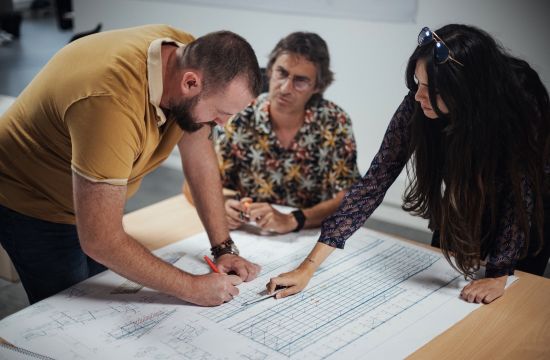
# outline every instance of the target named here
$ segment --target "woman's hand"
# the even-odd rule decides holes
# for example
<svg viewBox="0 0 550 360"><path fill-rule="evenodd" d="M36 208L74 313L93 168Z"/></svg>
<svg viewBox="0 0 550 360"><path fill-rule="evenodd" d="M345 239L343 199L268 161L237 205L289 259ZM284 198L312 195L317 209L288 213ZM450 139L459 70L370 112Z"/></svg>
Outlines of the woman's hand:
<svg viewBox="0 0 550 360"><path fill-rule="evenodd" d="M496 278L486 278L472 281L464 287L460 295L460 297L466 301L471 303L473 302L478 303L482 302L486 304L490 303L503 295L508 276L507 275Z"/></svg>
<svg viewBox="0 0 550 360"><path fill-rule="evenodd" d="M281 274L275 278L271 278L268 284L266 284L267 290L269 294L273 294L277 287L286 287L286 289L278 292L275 296L276 300L282 298L298 293L304 289L317 269L332 252L335 248L332 247L323 243L317 242L311 252L295 270Z"/></svg>
<svg viewBox="0 0 550 360"><path fill-rule="evenodd" d="M308 258L299 267L292 271L281 274L275 278L271 278L268 284L266 284L268 294L272 294L278 286L281 287L286 287L286 289L280 291L274 296L277 299L283 298L297 293L301 291L306 287L314 273L316 268L314 265L308 265Z"/></svg>

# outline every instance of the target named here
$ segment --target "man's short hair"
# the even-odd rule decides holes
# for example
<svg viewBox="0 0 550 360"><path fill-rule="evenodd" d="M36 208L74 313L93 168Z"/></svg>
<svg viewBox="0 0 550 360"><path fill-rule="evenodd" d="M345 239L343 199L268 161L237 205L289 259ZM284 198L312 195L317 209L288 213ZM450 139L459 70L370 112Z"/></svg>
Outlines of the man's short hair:
<svg viewBox="0 0 550 360"><path fill-rule="evenodd" d="M186 45L179 60L179 64L180 68L189 68L196 69L202 72L203 76L203 88L206 94L210 91L219 91L229 84L236 77L243 76L248 82L250 93L255 97L260 93L262 81L259 67L255 53L251 46L244 38L230 31L217 31L205 35Z"/></svg>
<svg viewBox="0 0 550 360"><path fill-rule="evenodd" d="M294 32L281 39L270 53L267 68L270 72L273 65L279 56L284 53L296 54L302 56L309 61L316 65L317 71L316 85L321 95L333 81L333 73L330 69L330 58L328 48L326 43L320 36L315 33L307 32Z"/></svg>

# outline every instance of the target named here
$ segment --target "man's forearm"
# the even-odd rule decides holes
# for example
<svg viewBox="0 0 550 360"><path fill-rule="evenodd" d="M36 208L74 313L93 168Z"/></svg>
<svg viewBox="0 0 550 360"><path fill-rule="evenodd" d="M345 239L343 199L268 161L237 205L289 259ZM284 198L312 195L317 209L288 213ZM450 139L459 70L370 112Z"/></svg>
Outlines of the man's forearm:
<svg viewBox="0 0 550 360"><path fill-rule="evenodd" d="M189 289L192 276L157 258L138 242L125 233L122 223L123 210L126 193L126 187L92 182L74 173L73 184L77 228L81 247L86 254L121 275L146 286L187 300L193 293L193 289Z"/></svg>
<svg viewBox="0 0 550 360"><path fill-rule="evenodd" d="M220 244L228 238L229 232L225 216L224 201L218 165L216 155L212 144L208 138L208 132L202 131L205 129L193 134L184 134L178 146L180 151L186 180L189 184L190 190L201 221L207 232L212 245Z"/></svg>
<svg viewBox="0 0 550 360"><path fill-rule="evenodd" d="M142 285L174 296L185 300L189 299L193 291L191 287L191 281L192 275L186 273L172 265L155 256L141 244L122 231L111 235L108 241L96 242L90 241L87 246L83 246L84 251L91 257L122 276ZM90 245L95 243L99 245Z"/></svg>

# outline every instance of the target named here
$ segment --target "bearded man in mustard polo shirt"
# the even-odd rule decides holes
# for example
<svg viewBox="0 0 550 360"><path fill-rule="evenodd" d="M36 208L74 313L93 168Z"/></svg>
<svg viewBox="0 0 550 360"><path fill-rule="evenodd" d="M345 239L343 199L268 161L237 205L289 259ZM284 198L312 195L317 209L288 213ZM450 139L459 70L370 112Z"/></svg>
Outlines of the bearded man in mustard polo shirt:
<svg viewBox="0 0 550 360"><path fill-rule="evenodd" d="M216 156L209 136L212 125L225 123L229 117L243 109L260 92L261 78L254 50L242 37L227 31L215 32L196 39L184 32L164 25L153 25L101 33L83 38L66 46L54 56L0 119L0 241L14 263L31 303L52 295L107 268L143 285L199 305L216 305L232 299L239 292L235 285L256 277L260 267L238 256L238 250L230 238L226 221ZM181 153L185 174L193 193L199 214L209 236L213 253L222 273L234 272L238 275L214 274L196 276L186 273L156 257L123 230L122 217L126 199L136 192L143 177L160 165L176 145Z"/></svg>

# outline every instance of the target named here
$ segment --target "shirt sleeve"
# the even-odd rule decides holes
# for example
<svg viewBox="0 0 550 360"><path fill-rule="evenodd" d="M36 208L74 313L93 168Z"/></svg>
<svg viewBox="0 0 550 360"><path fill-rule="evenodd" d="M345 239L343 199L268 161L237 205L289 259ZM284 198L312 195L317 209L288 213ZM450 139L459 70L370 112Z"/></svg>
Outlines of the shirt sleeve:
<svg viewBox="0 0 550 360"><path fill-rule="evenodd" d="M368 171L362 179L354 184L346 194L338 210L323 222L319 241L333 247L343 248L347 239L364 223L381 202L387 190L395 180L402 170L408 159L408 146L410 133L409 128L409 123L414 107L414 98L412 94L408 94L404 99L393 116L387 129L380 148L373 160Z"/></svg>
<svg viewBox="0 0 550 360"><path fill-rule="evenodd" d="M336 113L335 130L336 140L335 153L333 157L333 162L331 172L328 179L333 179L332 190L334 196L339 192L350 187L361 178L359 172L357 165L357 150L350 117L345 111L339 111Z"/></svg>
<svg viewBox="0 0 550 360"><path fill-rule="evenodd" d="M108 183L114 185L126 185L132 169L134 162L140 154L142 140L143 126L132 112L115 98L111 96L95 96L80 100L72 104L65 113L64 120L69 132L71 140L72 154L71 166L73 171L91 181Z"/></svg>
<svg viewBox="0 0 550 360"><path fill-rule="evenodd" d="M503 210L498 229L498 233L494 245L490 250L486 266L486 277L491 278L514 274L515 267L518 261L525 243L526 233L522 229L518 221L518 216L514 202L514 195L512 191L507 191L503 201ZM529 181L523 176L521 185L523 201L529 221L531 218L534 207L534 196L532 188Z"/></svg>
<svg viewBox="0 0 550 360"><path fill-rule="evenodd" d="M223 187L234 190L239 189L238 163L236 156L238 155L235 153L240 151L238 146L233 143L233 135L235 131L235 123L238 122L240 114L237 115L230 121L218 135L216 142L216 150L222 183Z"/></svg>

